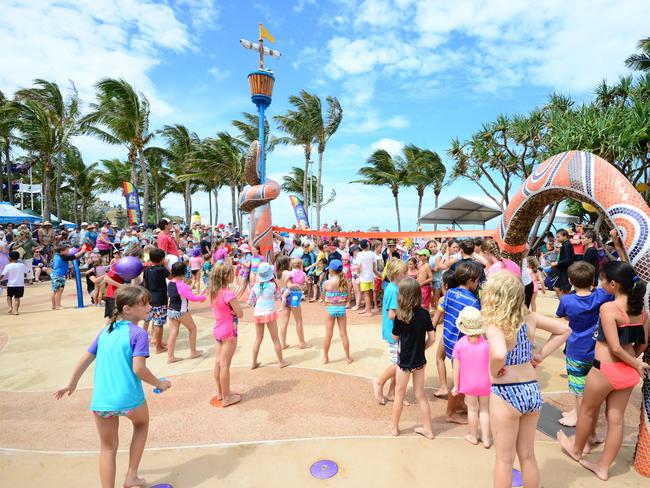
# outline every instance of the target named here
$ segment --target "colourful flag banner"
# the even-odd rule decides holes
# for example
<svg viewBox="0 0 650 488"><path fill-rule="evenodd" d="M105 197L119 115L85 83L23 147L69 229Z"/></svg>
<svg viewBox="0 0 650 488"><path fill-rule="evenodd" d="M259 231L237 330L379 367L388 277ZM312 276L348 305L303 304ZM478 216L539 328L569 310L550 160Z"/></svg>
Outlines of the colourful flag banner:
<svg viewBox="0 0 650 488"><path fill-rule="evenodd" d="M124 195L126 202L126 207L129 221L129 225L137 225L141 224L141 216L139 200L138 194L135 188L132 183L125 181L123 183L123 189Z"/></svg>
<svg viewBox="0 0 650 488"><path fill-rule="evenodd" d="M289 198L295 213L299 229L309 229L309 224L307 215L302 202L299 198L293 195L290 195Z"/></svg>
<svg viewBox="0 0 650 488"><path fill-rule="evenodd" d="M259 25L260 29L260 39L265 38L274 44L275 40L275 39L264 26L260 23Z"/></svg>

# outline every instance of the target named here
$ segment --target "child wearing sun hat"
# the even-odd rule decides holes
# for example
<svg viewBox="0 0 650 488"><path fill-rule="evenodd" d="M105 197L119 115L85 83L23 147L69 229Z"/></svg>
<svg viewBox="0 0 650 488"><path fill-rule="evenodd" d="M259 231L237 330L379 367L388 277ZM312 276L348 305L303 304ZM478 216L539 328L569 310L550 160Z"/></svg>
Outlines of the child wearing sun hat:
<svg viewBox="0 0 650 488"><path fill-rule="evenodd" d="M251 370L261 366L257 359L264 335L264 330L265 326L268 328L273 344L280 368L285 368L288 364L283 358L282 349L278 333L277 320L277 313L275 309L275 298L277 294L277 286L274 278L274 270L272 265L262 261L257 268L257 282L252 288L249 298L248 303L254 307L254 319L256 330L256 338L253 345L252 364Z"/></svg>
<svg viewBox="0 0 650 488"><path fill-rule="evenodd" d="M470 444L477 445L479 441L478 432L479 422L481 429L481 437L484 448L491 447L489 413L488 407L491 384L489 366L489 345L484 336L485 330L481 316L481 312L475 307L467 306L459 313L456 324L463 336L458 340L453 350L453 384L452 395L464 394L468 410L468 424L469 432L465 438Z"/></svg>

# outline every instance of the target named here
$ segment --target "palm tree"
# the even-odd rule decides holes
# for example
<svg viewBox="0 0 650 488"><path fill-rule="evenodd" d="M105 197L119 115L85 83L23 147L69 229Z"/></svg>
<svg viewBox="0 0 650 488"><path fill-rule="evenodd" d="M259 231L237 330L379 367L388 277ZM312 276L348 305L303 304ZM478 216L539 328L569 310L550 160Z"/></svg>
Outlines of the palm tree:
<svg viewBox="0 0 650 488"><path fill-rule="evenodd" d="M293 194L299 198L304 202L306 199L309 200L309 205L313 205L316 200L316 195L320 192L321 208L333 201L336 196L336 191L332 189L328 198L324 203L323 200L323 195L324 189L322 185L320 187L320 191L317 192L317 177L313 175L310 178L308 189L308 199L302 194L302 185L304 181L304 169L297 167L292 167L289 174L283 176L283 183L280 185L283 191Z"/></svg>
<svg viewBox="0 0 650 488"><path fill-rule="evenodd" d="M97 169L98 163L94 163L88 166L85 165L80 151L74 146L70 146L65 149L64 169L65 173L70 179L70 188L73 194L73 213L75 222L78 226L82 220L85 220L86 211L89 205L94 199L94 195L98 188L98 183L101 177L100 173ZM81 216L79 215L78 208L79 200L81 200Z"/></svg>
<svg viewBox="0 0 650 488"><path fill-rule="evenodd" d="M404 160L398 156L394 158L385 150L381 149L374 152L367 161L367 166L361 168L358 172L364 179L353 181L351 183L360 183L365 185L382 186L388 186L394 198L397 217L398 231L401 231L401 226L398 197L400 187L405 185L407 181L407 173Z"/></svg>
<svg viewBox="0 0 650 488"><path fill-rule="evenodd" d="M124 144L128 149L128 160L131 170L131 182L138 189L138 174L135 159L139 159L141 176L144 183L143 208L143 221L148 224L149 194L149 181L144 153L144 149L154 136L149 131L149 121L150 109L148 100L143 94L138 92L127 81L106 78L96 84L97 92L97 102L91 104L92 111L82 119L82 127L85 133L93 135L110 144Z"/></svg>
<svg viewBox="0 0 650 488"><path fill-rule="evenodd" d="M201 181L205 190L208 194L210 210L210 222L212 226L214 214L214 222L218 224L219 218L219 213L218 194L221 187L227 184L226 179L222 170L222 154L220 145L216 139L206 138L201 143L198 152L198 156L195 164L194 175L197 180ZM212 193L214 193L215 210L213 215L212 206Z"/></svg>
<svg viewBox="0 0 650 488"><path fill-rule="evenodd" d="M635 70L644 71L650 71L650 37L648 37L643 39L638 42L638 48L643 52L633 54L628 57L625 61L626 66L631 69Z"/></svg>
<svg viewBox="0 0 650 488"><path fill-rule="evenodd" d="M78 133L78 120L80 115L79 106L80 101L75 85L71 81L70 97L66 100L57 84L43 79L37 79L33 82L36 87L19 90L16 94L16 100L32 100L40 104L50 112L55 126L56 143L55 152L56 167L55 202L57 216L61 217L61 190L63 186L63 175L64 153L69 144L70 138Z"/></svg>
<svg viewBox="0 0 650 488"><path fill-rule="evenodd" d="M56 123L52 112L44 105L34 99L27 99L20 102L14 102L14 107L17 112L16 127L19 134L16 140L17 144L32 155L42 164L43 202L42 215L47 220L51 220L51 191L52 159L57 147L57 136Z"/></svg>
<svg viewBox="0 0 650 488"><path fill-rule="evenodd" d="M314 97L302 90L299 96L292 95L289 99L289 103L294 106L297 110L290 110L284 115L275 116L274 119L283 131L288 134L288 137L280 138L279 143L302 146L305 157L305 163L304 174L308 176L308 168L314 143L319 130L318 120L322 120L320 102L316 103ZM307 176L303 182L303 195L307 194L308 182ZM308 212L308 208L304 209Z"/></svg>
<svg viewBox="0 0 650 488"><path fill-rule="evenodd" d="M242 112L242 116L244 120L233 120L232 125L239 131L239 135L238 139L242 142L242 148L248 148L253 141L257 141L259 137L258 124L259 119L258 115L253 114L246 112ZM265 118L265 140L266 145L265 150L266 154L271 153L280 140L278 138L270 134L268 119Z"/></svg>
<svg viewBox="0 0 650 488"><path fill-rule="evenodd" d="M224 177L224 182L230 186L233 222L238 222L240 230L242 227L242 221L241 214L238 210L237 203L239 195L245 184L244 175L244 153L239 147L235 138L226 132L220 132L216 140L216 149L219 156L219 169Z"/></svg>
<svg viewBox="0 0 650 488"><path fill-rule="evenodd" d="M191 178L197 158L200 140L196 133L192 133L183 125L177 124L172 126L167 125L159 132L167 143L167 147L163 150L168 159L171 171L178 177L184 175L183 182L184 184L183 191L185 211L185 220L187 225L191 223L192 207L192 187L196 182L196 178Z"/></svg>
<svg viewBox="0 0 650 488"><path fill-rule="evenodd" d="M149 183L150 187L153 188L154 210L154 214L155 222L159 222L161 217L160 212L161 202L167 194L174 192L176 189L173 184L174 182L170 173L165 153L160 151L157 147L149 147L144 151L147 164Z"/></svg>
<svg viewBox="0 0 650 488"><path fill-rule="evenodd" d="M340 103L336 97L330 96L326 98L328 105L328 112L327 121L323 120L320 107L321 105L320 99L314 95L308 95L314 98L314 102L319 108L318 113L319 117L315 121L318 128L316 139L318 146L318 153L319 159L318 163L317 184L317 188L321 188L323 159L323 155L325 151L328 140L337 130L342 120L343 112ZM320 230L320 216L322 203L321 200L322 192L317 192L316 197L316 214L317 224L316 228Z"/></svg>
<svg viewBox="0 0 650 488"><path fill-rule="evenodd" d="M407 180L411 186L415 186L418 196L418 205L417 220L419 221L421 214L422 202L425 190L429 186L433 187L435 196L435 208L438 208L438 199L444 185L446 170L437 153L427 149L422 149L412 144L404 147L403 152L406 160Z"/></svg>
<svg viewBox="0 0 650 488"><path fill-rule="evenodd" d="M100 160L102 168L97 184L100 189L111 192L121 190L123 189L123 182L129 180L132 166L128 161L121 161L115 158L113 159L106 159Z"/></svg>
<svg viewBox="0 0 650 488"><path fill-rule="evenodd" d="M11 186L12 176L12 167L10 159L11 147L14 135L13 132L16 126L17 120L17 113L15 105L0 91L0 201L4 201L2 188L3 184L4 168L6 167L7 174L8 200L13 205L13 194Z"/></svg>

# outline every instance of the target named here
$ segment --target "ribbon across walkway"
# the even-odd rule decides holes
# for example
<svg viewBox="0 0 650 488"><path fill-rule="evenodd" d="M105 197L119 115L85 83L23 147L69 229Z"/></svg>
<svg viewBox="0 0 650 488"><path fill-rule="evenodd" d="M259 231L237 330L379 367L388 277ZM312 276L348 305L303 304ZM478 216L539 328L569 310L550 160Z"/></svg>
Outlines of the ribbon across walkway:
<svg viewBox="0 0 650 488"><path fill-rule="evenodd" d="M442 238L446 239L455 238L486 237L495 237L497 230L465 230L426 231L398 232L357 232L353 231L349 232L318 231L309 229L297 229L273 226L274 232L284 232L299 235L309 235L327 237L350 237L362 239L375 239L390 238L394 239L409 238Z"/></svg>

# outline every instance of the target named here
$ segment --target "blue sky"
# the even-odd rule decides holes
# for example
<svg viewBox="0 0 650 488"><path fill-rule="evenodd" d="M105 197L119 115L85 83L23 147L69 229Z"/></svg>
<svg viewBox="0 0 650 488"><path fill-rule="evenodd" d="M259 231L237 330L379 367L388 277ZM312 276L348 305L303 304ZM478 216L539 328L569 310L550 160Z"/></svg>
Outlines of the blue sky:
<svg viewBox="0 0 650 488"><path fill-rule="evenodd" d="M349 184L372 151L381 147L396 155L405 142L436 150L448 165L446 151L453 137L466 138L500 113L524 113L544 102L548 94L556 90L580 100L588 99L594 86L604 78L612 82L626 72L622 61L647 34L647 0L548 1L533 3L510 0L464 0L459 2L426 0L288 0L282 1L146 0L4 0L0 33L0 89L9 94L38 77L57 81L63 86L73 79L85 101L93 101L93 83L104 77L123 77L148 96L152 108L151 129L178 122L204 137L224 130L235 132L229 123L244 111L255 111L248 94L246 74L257 66L256 54L239 46L239 38L257 39L257 23L261 21L276 38L275 48L282 52L282 59L266 61L277 77L270 117L287 111L287 98L304 88L321 96L333 95L340 99L344 112L343 123L331 140L325 155L324 185L337 191L337 199L323 210L322 221L331 223L335 217L345 228L366 229L370 226L397 229L392 196L387 189ZM301 147L279 147L268 158L268 176L277 180L292 167L303 165ZM106 158L127 156L124 148L107 146L85 136L76 139L87 163ZM400 196L403 230L415 228L417 201L415 190L406 188ZM274 223L287 226L295 222L286 194L273 203ZM457 195L481 195L479 188L461 180L444 191L441 203ZM184 214L181 195L166 197L163 207L178 215ZM208 196L199 192L193 196L194 208L207 218ZM229 193L225 189L220 197L223 220L229 220ZM433 192L427 191L423 210L433 209ZM117 203L124 202L118 194L103 196Z"/></svg>

